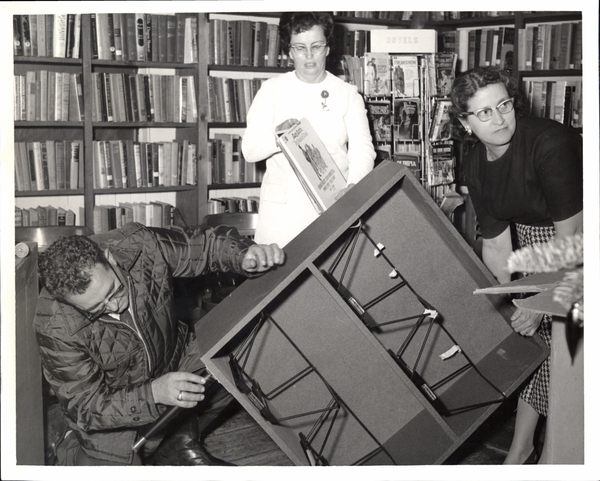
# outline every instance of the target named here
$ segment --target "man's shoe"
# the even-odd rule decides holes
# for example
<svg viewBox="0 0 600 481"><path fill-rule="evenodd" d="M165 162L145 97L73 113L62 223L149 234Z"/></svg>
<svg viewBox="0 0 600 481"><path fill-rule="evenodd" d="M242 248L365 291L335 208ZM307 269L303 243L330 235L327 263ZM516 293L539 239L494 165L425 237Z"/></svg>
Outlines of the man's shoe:
<svg viewBox="0 0 600 481"><path fill-rule="evenodd" d="M219 459L211 455L201 443L185 434L174 434L165 439L154 454L149 460L149 464L160 466L171 465L180 466L198 466L202 465L217 466L233 466L235 465Z"/></svg>

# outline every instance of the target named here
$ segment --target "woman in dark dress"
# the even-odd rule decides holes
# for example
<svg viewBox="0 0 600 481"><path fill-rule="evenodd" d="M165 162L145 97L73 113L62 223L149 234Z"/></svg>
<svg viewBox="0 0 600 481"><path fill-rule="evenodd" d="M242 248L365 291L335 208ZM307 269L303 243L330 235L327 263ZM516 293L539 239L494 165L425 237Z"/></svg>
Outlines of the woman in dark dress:
<svg viewBox="0 0 600 481"><path fill-rule="evenodd" d="M453 105L451 111L456 132L464 132L465 140L476 141L463 164L464 180L471 196L483 238L482 251L483 261L501 284L510 281L510 275L506 269L508 256L513 249L569 236L583 230L583 190L582 137L572 129L552 120L523 116L523 100L519 93L517 81L505 71L490 67L479 67L464 73L455 80L451 94ZM521 393L518 404L514 436L505 464L522 464L536 456L534 448L534 433L540 415L547 416L549 375L549 360L546 360ZM536 331L550 346L551 317L518 309L511 318L512 328L522 336L532 336ZM511 225L515 228L519 245L512 246Z"/></svg>

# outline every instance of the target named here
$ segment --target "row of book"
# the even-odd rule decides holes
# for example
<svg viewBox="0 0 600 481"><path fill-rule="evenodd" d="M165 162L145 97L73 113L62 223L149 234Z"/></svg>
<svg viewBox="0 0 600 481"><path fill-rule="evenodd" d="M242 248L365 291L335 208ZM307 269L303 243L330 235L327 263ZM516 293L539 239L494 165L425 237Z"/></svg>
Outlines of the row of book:
<svg viewBox="0 0 600 481"><path fill-rule="evenodd" d="M525 91L529 104L529 108L530 114L537 117L553 119L566 125L576 128L583 128L583 120L582 111L583 107L582 90L582 80L557 80L525 79Z"/></svg>
<svg viewBox="0 0 600 481"><path fill-rule="evenodd" d="M244 79L208 76L207 80L208 84L208 122L246 122L246 118L252 102L256 94L266 79L262 78Z"/></svg>
<svg viewBox="0 0 600 481"><path fill-rule="evenodd" d="M455 20L477 18L483 18L514 15L514 11L441 11L439 12L429 12L429 20L434 21Z"/></svg>
<svg viewBox="0 0 600 481"><path fill-rule="evenodd" d="M198 119L198 110L194 76L146 74L137 74L92 72L93 92L92 98L93 102L92 121L119 122L180 122L195 123Z"/></svg>
<svg viewBox="0 0 600 481"><path fill-rule="evenodd" d="M208 63L215 65L232 65L262 67L288 67L289 57L283 53L277 24L272 24L262 21L240 20L229 20L212 17L209 21L209 52Z"/></svg>
<svg viewBox="0 0 600 481"><path fill-rule="evenodd" d="M241 151L241 138L238 134L226 133L215 133L213 138L209 140L208 148L211 161L208 178L212 184L221 184L254 183L261 182L264 174L263 164L260 164L247 162L244 158Z"/></svg>
<svg viewBox="0 0 600 481"><path fill-rule="evenodd" d="M76 221L76 214L71 210L60 207L48 206L41 206L29 208L21 208L15 205L15 227L28 227L61 226L74 226Z"/></svg>
<svg viewBox="0 0 600 481"><path fill-rule="evenodd" d="M365 18L387 20L393 20L402 21L411 20L413 12L409 11L334 11L333 13L335 16L347 18Z"/></svg>
<svg viewBox="0 0 600 481"><path fill-rule="evenodd" d="M582 22L564 22L553 24L532 24L523 29L516 30L512 27L464 29L439 33L439 51L458 53L459 70L464 71L479 66L497 66L512 73L514 67L513 63L515 39L518 35L518 71L537 70L558 70L581 69L582 61Z"/></svg>
<svg viewBox="0 0 600 481"><path fill-rule="evenodd" d="M197 18L183 13L171 14L125 13L91 13L92 58L103 60L161 62L174 63L196 63L198 59L197 30Z"/></svg>
<svg viewBox="0 0 600 481"><path fill-rule="evenodd" d="M14 121L84 121L83 85L82 74L41 70L39 71L28 71L23 75L14 75Z"/></svg>
<svg viewBox="0 0 600 481"><path fill-rule="evenodd" d="M429 77L429 86L428 90L431 96L445 96L449 94L455 77L457 58L457 54L450 52L440 52L420 61L419 57L415 55L390 55L386 53L372 52L366 52L363 57L359 57L344 55L343 60L345 79L356 86L365 97L385 97L392 96L397 98L408 97L419 97L421 90L421 70Z"/></svg>
<svg viewBox="0 0 600 481"><path fill-rule="evenodd" d="M178 142L137 142L129 140L115 140L111 141L93 141L93 172L94 188L98 189L115 188L135 188L165 186L196 185L197 181L197 160L196 145L186 140Z"/></svg>
<svg viewBox="0 0 600 481"><path fill-rule="evenodd" d="M235 213L242 212L259 212L259 196L248 196L247 198L237 197L222 197L209 199L208 204L208 208L209 214Z"/></svg>
<svg viewBox="0 0 600 481"><path fill-rule="evenodd" d="M458 55L458 70L464 71L481 66L496 66L512 73L515 38L515 27L498 27L496 28L481 28L441 32L438 38L438 47L441 52L451 52Z"/></svg>
<svg viewBox="0 0 600 481"><path fill-rule="evenodd" d="M163 228L173 225L174 206L165 202L155 201L153 202L131 202L121 203L117 206L111 205L96 205L93 209L93 227L94 233L105 233L116 228L120 228L127 223L132 222L137 222L150 227L158 227Z"/></svg>
<svg viewBox="0 0 600 481"><path fill-rule="evenodd" d="M525 29L519 29L519 69L523 71L528 70L559 70L582 69L582 22L563 22L565 23L552 24L527 25Z"/></svg>
<svg viewBox="0 0 600 481"><path fill-rule="evenodd" d="M33 191L75 189L83 188L83 141L69 141L47 140L46 141L24 142L14 142L15 173L15 191Z"/></svg>
<svg viewBox="0 0 600 481"><path fill-rule="evenodd" d="M13 16L13 56L36 57L81 58L81 14L24 14Z"/></svg>

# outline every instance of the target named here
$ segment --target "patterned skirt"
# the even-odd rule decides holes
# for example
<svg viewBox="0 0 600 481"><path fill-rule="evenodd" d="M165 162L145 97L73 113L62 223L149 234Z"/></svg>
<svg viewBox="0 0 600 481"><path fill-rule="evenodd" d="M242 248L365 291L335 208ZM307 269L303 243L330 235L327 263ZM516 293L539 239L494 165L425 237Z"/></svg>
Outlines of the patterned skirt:
<svg viewBox="0 0 600 481"><path fill-rule="evenodd" d="M528 383L523 389L520 395L522 399L533 407L540 415L547 416L548 408L548 400L550 369L550 358L549 356L533 374ZM546 243L553 239L555 234L555 227L539 227L516 224L517 235L520 247L525 247L535 244ZM548 315L544 315L537 332L550 349L551 343L551 325L552 317Z"/></svg>

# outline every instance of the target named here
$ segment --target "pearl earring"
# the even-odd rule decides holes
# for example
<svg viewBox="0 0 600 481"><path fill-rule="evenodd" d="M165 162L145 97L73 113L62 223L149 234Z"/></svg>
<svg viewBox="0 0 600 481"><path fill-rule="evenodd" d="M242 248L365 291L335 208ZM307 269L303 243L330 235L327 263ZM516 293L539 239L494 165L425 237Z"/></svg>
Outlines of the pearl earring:
<svg viewBox="0 0 600 481"><path fill-rule="evenodd" d="M464 128L466 129L466 130L469 135L473 134L472 133L472 129L468 126Z"/></svg>

